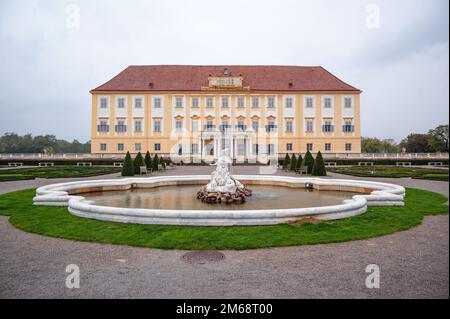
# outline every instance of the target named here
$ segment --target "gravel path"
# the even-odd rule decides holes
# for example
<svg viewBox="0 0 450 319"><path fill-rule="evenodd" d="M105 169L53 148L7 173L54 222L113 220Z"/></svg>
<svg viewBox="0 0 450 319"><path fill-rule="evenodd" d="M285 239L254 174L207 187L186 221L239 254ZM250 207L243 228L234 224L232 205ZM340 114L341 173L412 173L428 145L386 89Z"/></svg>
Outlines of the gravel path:
<svg viewBox="0 0 450 319"><path fill-rule="evenodd" d="M335 244L237 251L222 251L226 258L220 261L202 264L188 263L181 258L185 251L152 249L113 245L78 242L26 233L16 229L8 223L8 217L0 217L0 298L212 298L449 298L449 216L426 216L422 225L410 230L372 239ZM448 183L406 179L376 179L439 192L448 196ZM58 182L62 180L36 180L0 183L0 193ZM369 289L365 287L365 269L368 264L380 265L381 289ZM68 289L65 285L65 267L71 263L80 266L80 289ZM162 174L208 174L212 169L208 167L181 167ZM255 167L234 167L234 174L254 174L259 169Z"/></svg>

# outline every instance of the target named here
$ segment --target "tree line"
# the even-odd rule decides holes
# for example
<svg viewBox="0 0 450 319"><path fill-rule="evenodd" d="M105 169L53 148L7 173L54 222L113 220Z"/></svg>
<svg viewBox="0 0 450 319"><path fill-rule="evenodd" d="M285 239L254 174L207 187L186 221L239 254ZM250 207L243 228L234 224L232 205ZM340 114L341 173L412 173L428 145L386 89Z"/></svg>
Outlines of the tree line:
<svg viewBox="0 0 450 319"><path fill-rule="evenodd" d="M55 153L90 153L91 149L91 142L81 143L75 139L71 142L62 139L58 139L53 135L42 135L32 136L31 134L27 134L20 136L15 133L6 133L2 136L0 136L0 153L44 153L48 154Z"/></svg>
<svg viewBox="0 0 450 319"><path fill-rule="evenodd" d="M445 152L449 152L449 125L440 125L424 134L420 133L411 133L399 143L392 140L381 140L377 138L367 138L363 137L361 143L363 153L397 153L401 152L414 153L424 153ZM71 142L62 139L58 139L53 135L40 135L34 136L27 134L21 136L15 133L5 133L0 139L0 153L44 153L48 154L55 153L90 153L91 149L91 142L81 143L75 139Z"/></svg>
<svg viewBox="0 0 450 319"><path fill-rule="evenodd" d="M411 133L399 143L392 140L381 140L377 138L362 138L361 143L362 149L362 153L397 153L401 152L412 153L424 153L447 152L449 151L449 125L440 125L437 127L430 130L426 133Z"/></svg>

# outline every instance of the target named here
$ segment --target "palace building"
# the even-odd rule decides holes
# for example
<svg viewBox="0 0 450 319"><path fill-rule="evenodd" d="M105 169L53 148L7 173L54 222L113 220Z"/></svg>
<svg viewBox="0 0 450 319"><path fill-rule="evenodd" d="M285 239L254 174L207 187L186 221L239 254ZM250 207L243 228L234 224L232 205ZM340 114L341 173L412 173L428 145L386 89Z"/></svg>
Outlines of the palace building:
<svg viewBox="0 0 450 319"><path fill-rule="evenodd" d="M248 66L240 65L218 66L174 65L130 66L104 84L90 91L92 95L92 153L103 154L150 152L179 158L186 162L213 160L221 149L228 148L233 159L240 161L253 161L281 157L287 154L311 152L334 153L361 153L360 134L360 90L344 82L320 66Z"/></svg>

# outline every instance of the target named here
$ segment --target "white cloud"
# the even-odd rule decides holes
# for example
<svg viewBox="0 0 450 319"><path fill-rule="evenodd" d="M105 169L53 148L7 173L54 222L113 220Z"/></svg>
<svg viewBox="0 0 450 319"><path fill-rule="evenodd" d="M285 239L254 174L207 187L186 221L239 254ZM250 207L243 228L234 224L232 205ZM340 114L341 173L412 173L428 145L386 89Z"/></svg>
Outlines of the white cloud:
<svg viewBox="0 0 450 319"><path fill-rule="evenodd" d="M329 1L255 1L234 0L224 1L199 0L189 1L84 1L53 2L43 1L1 1L0 6L0 48L2 56L0 60L0 83L2 90L0 97L0 134L9 131L38 134L53 133L59 137L86 140L90 138L90 95L88 91L106 81L130 64L251 64L323 65L343 80L364 90L362 98L363 135L400 138L412 131L424 131L442 122L448 117L448 29L441 26L448 26L448 4L446 0L423 1L419 0L379 1L355 0ZM379 29L368 29L365 24L367 15L365 9L367 3L379 4L381 12ZM66 4L76 4L80 9L80 29L66 28Z"/></svg>

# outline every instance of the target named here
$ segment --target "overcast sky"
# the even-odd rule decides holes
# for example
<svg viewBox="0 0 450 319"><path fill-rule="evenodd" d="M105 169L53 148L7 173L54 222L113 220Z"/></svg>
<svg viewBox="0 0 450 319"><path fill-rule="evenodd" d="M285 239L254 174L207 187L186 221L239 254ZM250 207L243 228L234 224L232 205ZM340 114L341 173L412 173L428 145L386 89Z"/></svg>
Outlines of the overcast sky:
<svg viewBox="0 0 450 319"><path fill-rule="evenodd" d="M138 64L248 64L321 65L343 80L363 90L361 102L363 136L400 139L411 132L424 132L440 124L447 124L449 115L449 67L448 0L388 0L384 1L344 0L311 1L261 0L254 1L240 0L217 1L213 0L106 1L26 1L0 0L0 134L13 131L22 134L55 134L58 138L90 140L91 102L89 90L105 82L129 65Z"/></svg>

